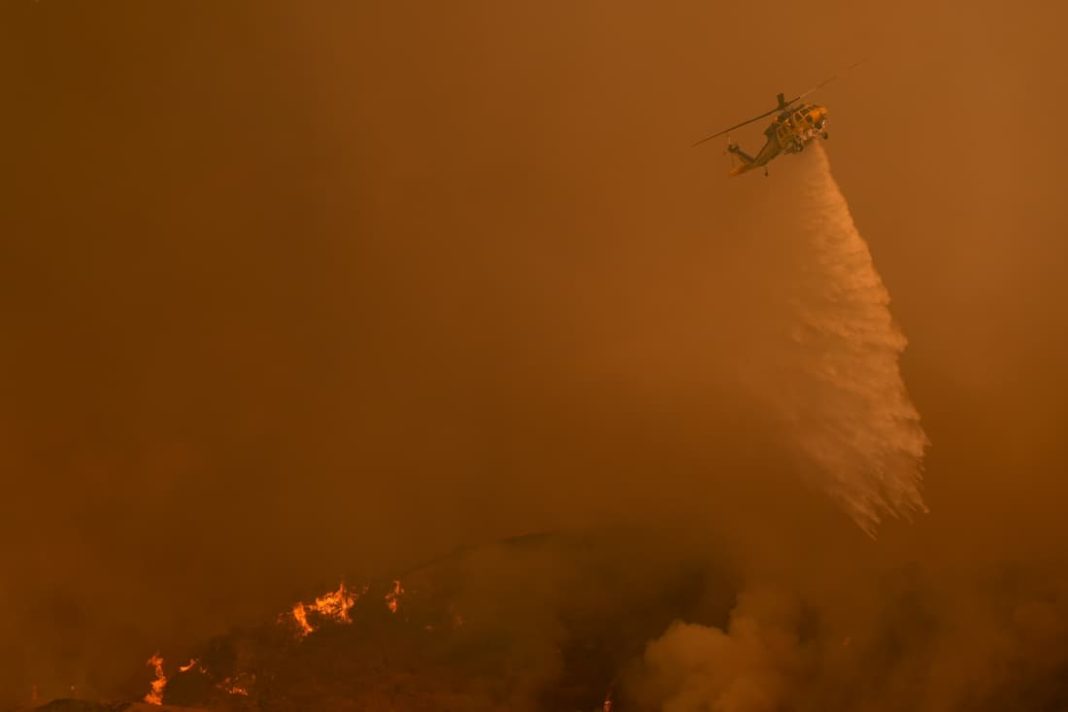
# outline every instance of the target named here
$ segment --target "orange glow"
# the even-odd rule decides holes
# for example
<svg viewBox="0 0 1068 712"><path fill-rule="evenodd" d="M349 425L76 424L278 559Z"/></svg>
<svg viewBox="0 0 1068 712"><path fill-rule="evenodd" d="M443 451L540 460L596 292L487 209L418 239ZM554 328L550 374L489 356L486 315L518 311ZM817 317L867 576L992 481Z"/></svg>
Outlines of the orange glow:
<svg viewBox="0 0 1068 712"><path fill-rule="evenodd" d="M194 668L198 664L198 660L192 657L187 664L179 666L179 671L183 673L188 671ZM200 669L203 670L202 666Z"/></svg>
<svg viewBox="0 0 1068 712"><path fill-rule="evenodd" d="M299 602L294 605L290 612L299 629L298 634L302 639L317 629L309 619L309 614L314 613L323 618L345 624L351 623L349 612L358 599L358 594L347 589L343 582L336 591L330 592L319 597L312 603Z"/></svg>
<svg viewBox="0 0 1068 712"><path fill-rule="evenodd" d="M387 606L391 613L395 614L397 612L399 605L399 600L404 592L404 588L399 580L394 580L392 590L386 594L385 598Z"/></svg>
<svg viewBox="0 0 1068 712"><path fill-rule="evenodd" d="M144 696L143 701L152 705L162 705L164 690L167 684L167 678L164 673L163 668L163 659L157 652L146 661L146 665L153 667L156 680L152 680L150 692Z"/></svg>
<svg viewBox="0 0 1068 712"><path fill-rule="evenodd" d="M299 627L301 637L306 636L315 630L307 620L307 611L304 603L299 602L292 608L292 615Z"/></svg>
<svg viewBox="0 0 1068 712"><path fill-rule="evenodd" d="M242 696L248 697L250 693L246 682L241 679L249 676L243 674L233 677L229 677L219 683L218 688L231 695Z"/></svg>

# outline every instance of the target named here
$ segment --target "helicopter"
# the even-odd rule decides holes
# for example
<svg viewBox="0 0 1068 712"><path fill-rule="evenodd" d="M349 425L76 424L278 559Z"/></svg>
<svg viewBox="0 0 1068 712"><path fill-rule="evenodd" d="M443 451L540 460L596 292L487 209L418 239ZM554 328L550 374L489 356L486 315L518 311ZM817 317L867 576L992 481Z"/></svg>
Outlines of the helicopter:
<svg viewBox="0 0 1068 712"><path fill-rule="evenodd" d="M729 176L736 176L760 167L764 167L764 174L768 175L767 164L782 153L800 153L814 138L828 139L827 125L828 121L828 111L823 105L798 102L838 77L832 76L805 92L787 101L784 93L778 93L776 107L698 141L693 146L695 147L720 136L727 135L727 151L740 159L741 163L730 171ZM766 142L756 156L752 156L730 139L729 132L774 114L778 114L765 131ZM857 66L859 62L848 69Z"/></svg>

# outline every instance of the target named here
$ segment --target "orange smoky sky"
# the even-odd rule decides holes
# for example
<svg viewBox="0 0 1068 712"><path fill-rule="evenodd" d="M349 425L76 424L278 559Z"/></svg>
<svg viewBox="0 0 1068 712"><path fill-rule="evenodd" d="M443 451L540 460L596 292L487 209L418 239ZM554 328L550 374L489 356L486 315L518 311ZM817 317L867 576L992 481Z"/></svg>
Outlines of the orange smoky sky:
<svg viewBox="0 0 1068 712"><path fill-rule="evenodd" d="M153 650L269 616L349 575L389 576L458 547L538 531L639 524L701 541L715 530L747 568L780 585L816 593L859 620L879 616L863 592L881 570L916 565L940 594L963 604L987 599L970 581L1008 568L1026 577L1063 581L1068 417L1068 213L1062 196L1068 153L1059 138L1068 103L1062 36L1068 13L1059 3L929 1L788 3L640 2L93 2L8 0L0 12L5 187L0 194L0 449L3 576L0 593L0 706L37 682L111 695ZM779 430L740 382L743 366L769 362L763 328L782 319L781 285L791 277L791 248L783 234L759 232L776 219L792 156L729 182L721 146L693 141L770 107L777 92L798 93L860 59L868 60L818 93L830 112L829 161L891 298L891 312L909 341L901 371L930 441L923 487L929 514L885 523L873 542L793 470ZM1065 630L1067 587L1055 588L1045 630ZM732 136L753 151L762 139L760 123Z"/></svg>

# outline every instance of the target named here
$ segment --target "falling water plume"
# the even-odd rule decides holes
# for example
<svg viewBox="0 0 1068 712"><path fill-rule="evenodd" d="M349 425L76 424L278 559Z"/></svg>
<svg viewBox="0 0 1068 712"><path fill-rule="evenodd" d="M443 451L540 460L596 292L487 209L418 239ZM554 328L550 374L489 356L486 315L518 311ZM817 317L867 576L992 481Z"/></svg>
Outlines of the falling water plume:
<svg viewBox="0 0 1068 712"><path fill-rule="evenodd" d="M899 364L907 341L889 314L889 294L875 268L869 248L856 227L845 199L830 170L829 159L818 141L797 162L800 173L789 199L798 203L779 207L795 211L799 279L789 297L791 308L790 344L785 350L789 386L775 394L794 444L813 466L818 484L836 500L862 529L873 536L880 521L889 516L906 516L925 509L920 490L923 456L928 442L905 386Z"/></svg>

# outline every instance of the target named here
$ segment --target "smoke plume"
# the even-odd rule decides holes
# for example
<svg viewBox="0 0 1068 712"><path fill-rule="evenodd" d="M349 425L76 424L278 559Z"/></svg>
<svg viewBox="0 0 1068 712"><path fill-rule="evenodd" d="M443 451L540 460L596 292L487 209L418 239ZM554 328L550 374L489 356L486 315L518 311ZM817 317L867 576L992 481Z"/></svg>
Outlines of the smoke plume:
<svg viewBox="0 0 1068 712"><path fill-rule="evenodd" d="M332 690L465 691L509 709L593 710L611 688L616 712L655 711L665 700L759 706L743 689L757 680L783 710L1068 710L1068 583L1064 579L1068 292L1062 268L1068 257L1059 142L1061 55L1068 3L976 3L963 15L945 2L842 3L817 14L795 4L615 3L263 3L0 3L0 50L15 111L5 112L9 184L2 222L0 468L9 475L0 508L0 711L60 697L140 700L149 689L153 651L166 659L168 704L184 699L178 666L223 639L219 657L277 650L238 629L282 635L287 680L327 680ZM726 180L713 152L689 150L689 142L758 109L778 91L800 91L854 57L872 56L861 75L820 90L835 119L834 166L848 209L818 147L773 162L770 176ZM410 593L393 616L379 594L361 600L352 621L295 643L276 615L339 586L400 578ZM526 534L632 524L630 542L608 531L595 557L574 541L503 547L439 567L442 588L422 586L412 567L456 550ZM951 116L984 95L983 120L932 131L931 117ZM621 670L636 660L651 674L631 705ZM886 292L849 214L870 242L910 348L889 318ZM414 614L429 590L443 615L428 632ZM398 675L424 659L433 676L379 675L384 650ZM693 661L692 676L662 679L666 660ZM921 510L920 471L930 514L905 527L894 517ZM695 644L731 667L711 679ZM639 547L668 528L690 544ZM1019 106L1047 106L1019 133ZM762 51L732 27L762 26ZM797 36L826 51L798 52Z"/></svg>
<svg viewBox="0 0 1068 712"><path fill-rule="evenodd" d="M740 712L809 711L837 709L878 712L907 709L935 712L950 710L1062 709L1067 696L1068 657L1063 646L1066 613L1063 577L1048 570L1041 577L1006 568L962 576L958 585L948 585L918 566L880 573L873 581L845 583L841 596L809 595L763 582L754 582L741 593L724 626L675 621L659 638L649 643L628 687L631 704L640 710Z"/></svg>
<svg viewBox="0 0 1068 712"><path fill-rule="evenodd" d="M799 612L795 601L769 590L743 594L732 614L727 630L677 621L657 640L649 644L643 659L652 679L651 689L643 701L646 708L674 712L708 709L726 712L770 712L780 708L784 693L800 669L802 657L799 649L795 623Z"/></svg>

